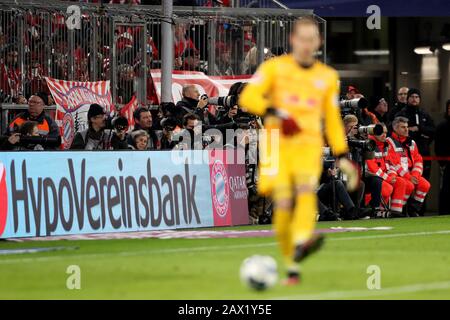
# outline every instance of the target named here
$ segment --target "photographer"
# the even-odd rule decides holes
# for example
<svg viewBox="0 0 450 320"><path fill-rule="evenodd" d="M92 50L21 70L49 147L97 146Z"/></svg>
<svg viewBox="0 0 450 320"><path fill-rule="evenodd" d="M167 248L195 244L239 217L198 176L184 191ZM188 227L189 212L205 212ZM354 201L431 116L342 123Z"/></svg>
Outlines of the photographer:
<svg viewBox="0 0 450 320"><path fill-rule="evenodd" d="M358 125L358 118L353 115L348 115L343 118L346 131L347 141L350 149L349 158L360 165L360 167L364 168L366 155L373 146L374 142L365 140L362 139L360 131L363 132L367 127L360 128ZM369 204L371 210L370 215L374 216L379 209L381 202L382 179L374 176L365 176L361 175L362 180L359 187L351 196L359 208L363 203L364 193L370 193L371 197Z"/></svg>
<svg viewBox="0 0 450 320"><path fill-rule="evenodd" d="M189 113L193 113L197 115L201 121L205 123L212 124L216 122L215 116L210 113L207 108L208 102L208 98L205 94L200 98L200 93L195 85L185 85L182 90L183 98L176 105L173 116L177 119L179 125L181 126L183 123L183 117Z"/></svg>
<svg viewBox="0 0 450 320"><path fill-rule="evenodd" d="M176 145L176 141L173 141L173 137L177 128L179 129L179 127L177 127L177 123L175 119L168 117L169 118L164 118L161 122L162 131L161 146L161 150L170 150L174 149Z"/></svg>
<svg viewBox="0 0 450 320"><path fill-rule="evenodd" d="M106 114L103 108L97 104L91 104L88 113L88 129L76 133L72 144L70 148L72 150L125 150L129 149L126 138L127 124L125 127L125 123L121 123L124 118L116 118L114 124L115 129L106 129ZM122 121L116 121L120 119Z"/></svg>
<svg viewBox="0 0 450 320"><path fill-rule="evenodd" d="M323 162L323 170L317 194L320 202L326 207L327 204L331 204L331 209L325 210L325 212L320 212L321 216L319 219L324 220L330 220L329 216L333 217L338 216L335 208L337 203L343 206L344 210L341 216L344 220L352 220L362 218L364 218L370 214L370 210L364 209L358 209L351 198L343 181L339 176L339 170L335 165L335 159L331 157L326 157Z"/></svg>
<svg viewBox="0 0 450 320"><path fill-rule="evenodd" d="M45 150L54 150L58 148L60 144L60 138L59 129L55 121L45 114L44 108L48 101L48 95L42 92L40 92L31 96L28 102L28 110L18 115L9 125L6 133L7 137L12 135L15 137L8 139L8 143L16 146L20 143L20 134L17 134L17 130L27 121L33 121L37 123L38 137L41 137L49 143L43 143L42 145Z"/></svg>

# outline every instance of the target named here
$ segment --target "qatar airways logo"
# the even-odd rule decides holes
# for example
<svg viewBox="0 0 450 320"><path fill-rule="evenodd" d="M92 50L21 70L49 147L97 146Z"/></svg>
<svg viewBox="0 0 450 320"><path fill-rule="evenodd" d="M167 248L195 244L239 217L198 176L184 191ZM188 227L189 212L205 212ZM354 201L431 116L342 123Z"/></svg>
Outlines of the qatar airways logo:
<svg viewBox="0 0 450 320"><path fill-rule="evenodd" d="M2 235L5 229L7 219L8 205L8 198L6 180L6 173L5 166L0 161L0 236Z"/></svg>

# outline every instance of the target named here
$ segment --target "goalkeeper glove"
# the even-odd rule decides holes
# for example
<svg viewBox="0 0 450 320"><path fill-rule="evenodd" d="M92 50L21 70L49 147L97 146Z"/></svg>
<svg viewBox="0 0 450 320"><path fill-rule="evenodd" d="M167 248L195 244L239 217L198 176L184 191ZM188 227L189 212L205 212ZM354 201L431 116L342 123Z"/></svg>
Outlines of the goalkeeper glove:
<svg viewBox="0 0 450 320"><path fill-rule="evenodd" d="M353 192L354 191L358 188L360 180L360 175L358 166L352 161L348 159L343 156L339 157L339 167L342 172L347 176L347 188L349 192Z"/></svg>
<svg viewBox="0 0 450 320"><path fill-rule="evenodd" d="M285 111L276 109L274 108L268 108L266 114L266 121L270 123L270 118L273 117L277 119L280 124L281 128L283 134L287 136L291 136L296 134L300 132L301 130L297 123L295 119L290 116L290 114Z"/></svg>

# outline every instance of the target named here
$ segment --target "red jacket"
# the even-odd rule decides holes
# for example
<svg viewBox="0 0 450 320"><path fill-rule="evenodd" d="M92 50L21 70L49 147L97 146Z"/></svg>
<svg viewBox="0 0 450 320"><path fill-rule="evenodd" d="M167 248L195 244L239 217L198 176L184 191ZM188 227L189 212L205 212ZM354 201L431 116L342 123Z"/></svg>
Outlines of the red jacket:
<svg viewBox="0 0 450 320"><path fill-rule="evenodd" d="M389 163L394 171L400 176L408 179L412 176L419 177L422 175L423 169L423 160L416 145L415 141L407 137L401 137L394 133L387 140L389 146L388 151Z"/></svg>
<svg viewBox="0 0 450 320"><path fill-rule="evenodd" d="M387 143L381 142L377 140L372 136L368 138L376 142L376 148L374 152L374 158L366 160L366 170L371 173L379 177L388 182L391 182L393 177L396 176L396 172L390 169L388 162L389 161L388 156L388 147Z"/></svg>

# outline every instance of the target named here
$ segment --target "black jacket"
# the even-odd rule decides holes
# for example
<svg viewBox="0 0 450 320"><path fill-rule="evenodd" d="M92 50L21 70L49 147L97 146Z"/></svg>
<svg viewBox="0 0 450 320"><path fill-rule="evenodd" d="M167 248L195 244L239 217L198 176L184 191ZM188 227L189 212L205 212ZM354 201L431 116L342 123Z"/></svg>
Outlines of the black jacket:
<svg viewBox="0 0 450 320"><path fill-rule="evenodd" d="M446 119L439 124L436 129L435 152L437 156L444 157L450 157L450 144L448 140L450 136L450 117L446 115ZM445 165L450 163L449 161L439 161L440 165Z"/></svg>
<svg viewBox="0 0 450 320"><path fill-rule="evenodd" d="M184 126L183 125L183 117L189 113L193 113L197 115L203 123L210 124L215 124L216 120L215 116L208 112L206 119L204 113L204 109L197 108L198 100L193 99L185 97L177 103L174 112L175 114L173 115L176 119L180 127Z"/></svg>
<svg viewBox="0 0 450 320"><path fill-rule="evenodd" d="M396 102L392 108L388 113L388 119L389 125L394 120L396 115L404 108L408 105L404 104L406 103Z"/></svg>
<svg viewBox="0 0 450 320"><path fill-rule="evenodd" d="M387 125L388 121L388 113L386 113L383 115L380 114L376 111L372 111L375 115L380 123L383 123Z"/></svg>
<svg viewBox="0 0 450 320"><path fill-rule="evenodd" d="M417 143L419 151L422 155L430 155L430 146L435 136L435 131L436 129L433 121L429 114L424 111L420 108L408 105L395 115L405 117L408 119L408 127L418 126L419 130L415 132L410 131L409 136Z"/></svg>
<svg viewBox="0 0 450 320"><path fill-rule="evenodd" d="M97 141L96 143L97 147L92 150L125 150L129 149L128 144L126 138L124 140L120 140L115 133L108 129L97 132L90 128L83 131L76 133L70 148L72 150L85 150L89 140Z"/></svg>

